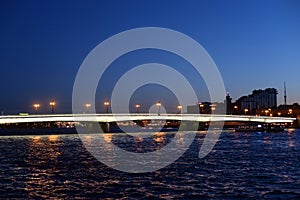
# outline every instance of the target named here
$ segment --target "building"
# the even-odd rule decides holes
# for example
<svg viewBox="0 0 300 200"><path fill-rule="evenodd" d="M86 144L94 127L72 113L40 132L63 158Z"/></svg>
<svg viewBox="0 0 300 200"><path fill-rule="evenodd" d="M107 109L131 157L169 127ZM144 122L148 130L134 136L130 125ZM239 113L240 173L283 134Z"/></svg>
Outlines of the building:
<svg viewBox="0 0 300 200"><path fill-rule="evenodd" d="M187 113L192 114L211 114L212 112L216 114L233 114L233 105L231 101L232 99L228 93L223 103L213 102L215 103L208 102L204 102L198 103L195 105L191 105L187 106Z"/></svg>
<svg viewBox="0 0 300 200"><path fill-rule="evenodd" d="M252 94L250 94L247 96L243 96L238 99L235 104L237 106L238 110L239 113L243 113L246 109L250 114L256 113L254 112L259 109L263 109L276 108L277 106L277 97L278 91L274 88L268 88L264 90L258 89L260 90L253 90Z"/></svg>
<svg viewBox="0 0 300 200"><path fill-rule="evenodd" d="M212 109L213 104L209 102L201 102L203 103L198 103L195 105L191 105L187 106L187 113L192 114L210 114Z"/></svg>
<svg viewBox="0 0 300 200"><path fill-rule="evenodd" d="M226 114L234 114L234 107L232 102L232 98L230 97L229 93L227 93L224 103L224 105L223 107L224 107L225 110L226 108ZM227 106L225 108L224 106Z"/></svg>

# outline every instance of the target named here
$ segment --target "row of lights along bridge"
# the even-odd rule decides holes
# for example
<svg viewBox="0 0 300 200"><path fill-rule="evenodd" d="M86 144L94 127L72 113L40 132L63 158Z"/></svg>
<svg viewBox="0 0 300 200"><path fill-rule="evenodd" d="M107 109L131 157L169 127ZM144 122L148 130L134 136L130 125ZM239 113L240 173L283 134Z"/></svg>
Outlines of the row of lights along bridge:
<svg viewBox="0 0 300 200"><path fill-rule="evenodd" d="M54 114L54 110L56 105L55 101L50 101L49 105L51 108L51 113ZM40 104L39 103L35 103L34 105L33 103L34 110L35 108L35 112L37 115L40 108ZM109 109L110 103L109 101L105 101L104 104L104 105L106 109L106 113L109 113ZM90 108L92 105L89 103L87 103L83 106L86 108L86 112L88 113ZM160 101L159 100L156 104L156 105L158 108L158 114L160 114L160 109L161 105L162 105ZM136 110L136 113L140 113L139 112L141 106L140 104L136 104L135 106ZM177 106L178 112L179 113L181 113L182 107L183 106L179 105Z"/></svg>
<svg viewBox="0 0 300 200"><path fill-rule="evenodd" d="M263 114L267 116L271 116L271 117L273 116L272 109L270 108L268 109L266 109L261 111L262 113ZM291 115L293 114L293 109L288 109L288 113L286 114ZM249 110L250 109L245 108L247 109L244 109L244 113L245 115L248 114ZM281 112L277 112L277 116L281 116L282 114ZM234 109L238 110L236 109L238 109L237 106L234 106Z"/></svg>
<svg viewBox="0 0 300 200"><path fill-rule="evenodd" d="M271 109L270 108L268 109L262 110L260 115L273 116L273 113ZM51 113L54 114L56 103L55 101L51 101L50 100L49 105L51 109ZM35 113L38 114L38 112L41 106L39 103L34 103L33 106L35 110ZM109 101L106 101L103 103L104 107L105 105L106 113L109 113L109 109L110 103ZM158 114L160 114L161 110L160 108L162 104L161 103L159 100L156 104L156 105L158 109ZM86 112L89 113L89 112L91 105L90 103L87 103L83 106L86 108ZM141 106L141 104L135 104L136 112L137 113L139 113ZM177 106L178 112L179 113L181 113L182 109L182 106L180 105ZM293 110L292 109L288 109L288 115L292 115L293 114ZM247 115L249 111L250 110L246 108L245 110L244 108L244 114ZM277 116L281 116L283 114L280 112L277 113ZM234 110L238 110L238 106L234 106ZM216 109L216 107L212 106L211 108L212 110ZM204 105L203 104L199 104L200 107Z"/></svg>
<svg viewBox="0 0 300 200"><path fill-rule="evenodd" d="M51 109L51 113L54 114L54 110L56 105L56 102L54 101L50 101L49 106L50 104ZM40 107L40 104L39 103L35 103L34 105L33 103L34 110L35 108L35 113L38 114L38 111Z"/></svg>

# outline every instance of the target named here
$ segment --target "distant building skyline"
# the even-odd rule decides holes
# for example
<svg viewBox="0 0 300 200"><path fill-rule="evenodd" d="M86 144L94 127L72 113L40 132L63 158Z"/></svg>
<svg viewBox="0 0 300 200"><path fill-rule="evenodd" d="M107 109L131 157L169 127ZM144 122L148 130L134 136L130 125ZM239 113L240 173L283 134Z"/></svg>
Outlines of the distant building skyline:
<svg viewBox="0 0 300 200"><path fill-rule="evenodd" d="M219 113L224 113L226 107L226 114L257 114L258 110L259 112L268 110L269 113L273 113L272 110L284 110L283 114L287 115L288 111L287 107L288 108L297 108L293 114L298 113L299 105L297 102L290 104L282 104L278 105L277 98L278 90L274 88L268 88L264 89L254 89L251 94L245 95L240 97L234 102L232 102L232 98L228 92L223 102L200 102L194 105L187 105L187 113L197 114L200 113L208 114L215 110Z"/></svg>
<svg viewBox="0 0 300 200"><path fill-rule="evenodd" d="M277 107L277 96L278 92L277 89L273 88L268 88L264 89L256 89L252 91L252 93L246 96L243 96L238 99L235 104L237 105L239 110L242 111L245 109L248 109L250 113L251 112L258 109L265 109Z"/></svg>
<svg viewBox="0 0 300 200"><path fill-rule="evenodd" d="M235 113L236 111L239 113L243 113L245 109L249 109L249 113L253 113L259 109L278 108L285 105L287 106L298 105L298 102L294 102L290 104L278 104L277 93L278 95L278 90L274 88L267 88L263 89L254 89L251 94L245 95L238 98L233 102L229 92L228 92L224 99L224 102L210 102L208 101L200 102L194 105L187 105L187 113L191 113L198 114L200 109L205 113L210 113L212 108L220 112L224 112L226 104L227 114ZM54 109L57 105L57 101L54 99L52 99L47 102L36 102L30 105L31 109L26 111L25 108L14 114L23 113L39 113L43 114L47 113L52 114L54 113ZM98 113L108 113L108 110L110 110L110 101L101 102L106 106L103 106L100 101L96 106L96 109ZM136 111L136 105L140 106L139 107L139 112L147 112L146 107L142 100L137 103L129 105L129 109L132 113ZM178 110L178 104L170 103L170 106L165 100L164 105L168 108L167 112L172 113L176 113ZM90 103L92 102L88 102L82 106L83 112L87 111L87 107L95 106ZM10 114L14 113L2 107L1 110L1 115L8 113ZM57 113L62 113L59 108ZM141 107L145 107L141 111L140 110ZM157 103L155 101L153 105ZM160 102L159 100L156 101Z"/></svg>

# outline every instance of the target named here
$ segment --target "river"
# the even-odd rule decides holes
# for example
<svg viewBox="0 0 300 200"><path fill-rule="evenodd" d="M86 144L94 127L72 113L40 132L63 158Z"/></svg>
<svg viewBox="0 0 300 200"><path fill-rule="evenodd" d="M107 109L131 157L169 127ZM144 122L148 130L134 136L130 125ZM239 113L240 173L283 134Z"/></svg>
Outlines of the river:
<svg viewBox="0 0 300 200"><path fill-rule="evenodd" d="M110 168L95 159L85 148L78 135L54 135L4 136L0 137L0 198L36 198L71 199L75 198L120 199L134 198L139 199L151 199L155 198L170 199L198 199L202 198L225 199L243 198L248 199L300 199L300 130L289 130L282 133L249 133L223 132L213 150L203 159L198 159L198 152L205 135L201 132L197 133L196 138L188 150L176 161L172 164L155 172L138 174L132 174L118 171ZM143 141L129 139L123 134L116 133L112 134L105 134L119 145L129 149L140 151L140 147L146 150L153 149L154 144L161 148L173 137L173 133L162 134L155 138L150 138Z"/></svg>

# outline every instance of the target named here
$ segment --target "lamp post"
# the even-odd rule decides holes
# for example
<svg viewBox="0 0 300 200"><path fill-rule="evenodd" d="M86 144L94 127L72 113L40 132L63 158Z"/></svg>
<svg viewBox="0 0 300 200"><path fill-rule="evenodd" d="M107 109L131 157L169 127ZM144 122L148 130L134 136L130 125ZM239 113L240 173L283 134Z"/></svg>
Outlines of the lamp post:
<svg viewBox="0 0 300 200"><path fill-rule="evenodd" d="M244 110L245 116L249 110L246 108Z"/></svg>
<svg viewBox="0 0 300 200"><path fill-rule="evenodd" d="M139 104L137 104L135 105L136 109L136 113L139 113L139 109L141 105Z"/></svg>
<svg viewBox="0 0 300 200"><path fill-rule="evenodd" d="M282 113L280 112L278 112L278 116L281 116Z"/></svg>
<svg viewBox="0 0 300 200"><path fill-rule="evenodd" d="M202 114L203 112L204 104L200 103L198 103L199 107L199 114Z"/></svg>
<svg viewBox="0 0 300 200"><path fill-rule="evenodd" d="M268 109L270 114L268 115L272 117L273 116L272 111L272 109L270 108Z"/></svg>
<svg viewBox="0 0 300 200"><path fill-rule="evenodd" d="M89 113L89 108L90 110L91 104L90 103L86 103L85 105L86 109L86 112Z"/></svg>
<svg viewBox="0 0 300 200"><path fill-rule="evenodd" d="M35 109L36 114L38 114L38 110L40 106L40 104L36 104L38 103L34 104L33 106Z"/></svg>
<svg viewBox="0 0 300 200"><path fill-rule="evenodd" d="M177 106L178 110L178 114L180 114L182 109L182 106L180 105Z"/></svg>
<svg viewBox="0 0 300 200"><path fill-rule="evenodd" d="M161 103L159 100L156 104L156 105L158 108L158 115L160 115L160 111Z"/></svg>
<svg viewBox="0 0 300 200"><path fill-rule="evenodd" d="M239 113L238 112L238 106L236 104L234 107L235 114Z"/></svg>
<svg viewBox="0 0 300 200"><path fill-rule="evenodd" d="M211 109L210 113L212 113L217 109L217 105L215 104L211 104L210 107L210 111Z"/></svg>
<svg viewBox="0 0 300 200"><path fill-rule="evenodd" d="M268 115L269 111L270 110L265 110L266 117Z"/></svg>
<svg viewBox="0 0 300 200"><path fill-rule="evenodd" d="M107 100L106 102L105 100L104 105L106 108L106 113L108 113L108 108L110 104Z"/></svg>
<svg viewBox="0 0 300 200"><path fill-rule="evenodd" d="M54 109L56 104L55 101L51 101L49 104L51 108L51 113L54 114Z"/></svg>

